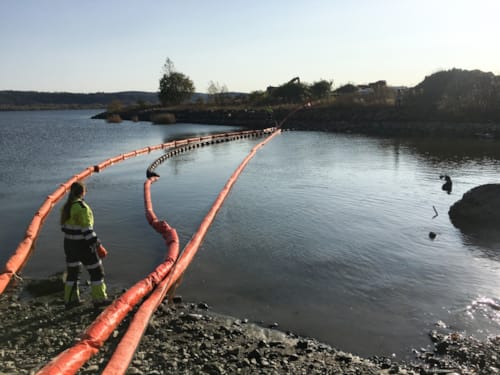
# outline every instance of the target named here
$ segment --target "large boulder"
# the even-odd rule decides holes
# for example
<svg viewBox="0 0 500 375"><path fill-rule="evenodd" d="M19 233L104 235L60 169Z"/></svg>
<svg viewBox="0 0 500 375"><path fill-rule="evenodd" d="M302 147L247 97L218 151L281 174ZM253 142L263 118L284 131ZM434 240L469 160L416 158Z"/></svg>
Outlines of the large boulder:
<svg viewBox="0 0 500 375"><path fill-rule="evenodd" d="M476 187L470 190L463 195L462 199L456 202L450 207L449 214L451 220L454 226L461 229L490 229L500 224L500 184L484 184Z"/></svg>

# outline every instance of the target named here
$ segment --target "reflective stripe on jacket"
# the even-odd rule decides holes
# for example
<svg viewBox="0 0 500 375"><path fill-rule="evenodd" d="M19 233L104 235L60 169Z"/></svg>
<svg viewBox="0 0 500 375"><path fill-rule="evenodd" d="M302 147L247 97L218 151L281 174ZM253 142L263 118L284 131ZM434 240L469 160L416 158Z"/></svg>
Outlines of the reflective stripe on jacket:
<svg viewBox="0 0 500 375"><path fill-rule="evenodd" d="M72 202L69 219L63 224L61 228L64 233L66 239L75 240L85 240L92 243L97 241L97 236L93 229L94 222L93 213L90 207L82 200L79 199Z"/></svg>

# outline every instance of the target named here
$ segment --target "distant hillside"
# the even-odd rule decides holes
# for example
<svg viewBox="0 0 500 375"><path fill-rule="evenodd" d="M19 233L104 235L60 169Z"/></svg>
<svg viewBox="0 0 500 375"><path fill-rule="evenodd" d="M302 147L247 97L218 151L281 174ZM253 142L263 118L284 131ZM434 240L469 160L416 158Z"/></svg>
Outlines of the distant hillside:
<svg viewBox="0 0 500 375"><path fill-rule="evenodd" d="M131 91L111 93L90 93L86 94L82 93L54 92L20 91L12 91L0 91L0 110L31 109L86 108L104 108L114 101L118 101L125 105L134 105L138 103L158 104L158 94L154 92Z"/></svg>

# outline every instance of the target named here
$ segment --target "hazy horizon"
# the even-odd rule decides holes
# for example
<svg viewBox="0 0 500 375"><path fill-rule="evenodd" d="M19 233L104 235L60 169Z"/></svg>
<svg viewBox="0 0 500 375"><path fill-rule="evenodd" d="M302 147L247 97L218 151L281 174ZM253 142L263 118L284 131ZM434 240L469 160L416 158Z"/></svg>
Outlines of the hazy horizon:
<svg viewBox="0 0 500 375"><path fill-rule="evenodd" d="M250 92L282 84L297 76L304 82L312 83L323 79L333 81L333 88L349 83L362 84L384 80L391 86L414 86L433 73L454 68L500 74L500 50L495 48L500 26L496 19L500 11L500 2L493 0L387 1L379 2L364 0L345 2L326 0L313 0L306 2L296 0L254 1L251 6L240 0L229 2L217 0L206 3L193 0L165 2L157 0L148 0L138 3L130 0L101 2L94 0L78 3L63 0L35 1L3 0L0 4L0 44L3 54L0 64L0 90L83 93L135 91L156 92L167 56L174 62L176 69L192 79L197 92L205 93L211 81L224 85L232 92Z"/></svg>

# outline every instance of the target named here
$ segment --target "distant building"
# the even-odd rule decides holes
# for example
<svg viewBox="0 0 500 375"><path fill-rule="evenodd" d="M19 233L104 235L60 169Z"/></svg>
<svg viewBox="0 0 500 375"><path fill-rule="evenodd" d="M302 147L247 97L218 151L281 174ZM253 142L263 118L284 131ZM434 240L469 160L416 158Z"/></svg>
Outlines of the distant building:
<svg viewBox="0 0 500 375"><path fill-rule="evenodd" d="M357 85L358 91L358 93L362 95L371 94L381 91L383 89L387 88L387 84L385 80L380 80L369 84Z"/></svg>
<svg viewBox="0 0 500 375"><path fill-rule="evenodd" d="M373 94L375 90L371 87L368 85L357 85L357 93L363 95Z"/></svg>

